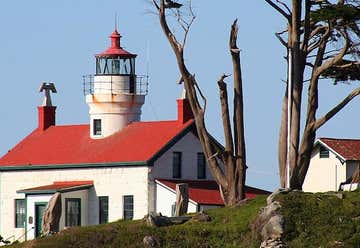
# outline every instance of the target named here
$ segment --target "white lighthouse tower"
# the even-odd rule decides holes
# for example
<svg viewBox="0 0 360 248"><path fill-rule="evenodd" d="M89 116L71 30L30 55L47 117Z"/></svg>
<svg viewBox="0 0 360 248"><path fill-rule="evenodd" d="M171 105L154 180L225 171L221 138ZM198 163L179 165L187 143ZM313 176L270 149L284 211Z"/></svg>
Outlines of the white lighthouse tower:
<svg viewBox="0 0 360 248"><path fill-rule="evenodd" d="M96 75L84 77L84 87L86 94L86 101L89 106L90 122L90 137L94 139L104 138L113 134L134 121L140 121L141 113L141 107L144 103L145 97L147 93L147 77L140 77L135 74L135 59L137 55L128 52L121 47L120 42L121 37L116 29L110 36L111 42L111 46L104 52L95 55L96 61Z"/></svg>

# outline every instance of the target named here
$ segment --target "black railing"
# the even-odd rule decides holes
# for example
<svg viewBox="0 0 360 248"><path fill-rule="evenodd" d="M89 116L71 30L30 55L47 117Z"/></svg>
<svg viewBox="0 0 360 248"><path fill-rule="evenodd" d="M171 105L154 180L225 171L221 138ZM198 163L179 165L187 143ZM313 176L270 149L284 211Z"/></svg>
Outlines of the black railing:
<svg viewBox="0 0 360 248"><path fill-rule="evenodd" d="M84 95L90 94L94 94L94 90L102 93L121 94L148 95L148 76L142 75L136 75L124 76L129 77L129 81L125 83L117 80L119 76L113 76L109 75L111 81L98 81L94 82L94 75L83 75L83 89ZM96 89L94 88L96 83Z"/></svg>

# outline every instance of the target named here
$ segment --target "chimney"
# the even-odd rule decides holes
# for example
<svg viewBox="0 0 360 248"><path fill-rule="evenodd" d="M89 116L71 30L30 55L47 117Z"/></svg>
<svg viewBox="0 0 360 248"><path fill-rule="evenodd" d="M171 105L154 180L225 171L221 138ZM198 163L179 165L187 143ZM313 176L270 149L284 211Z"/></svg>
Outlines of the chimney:
<svg viewBox="0 0 360 248"><path fill-rule="evenodd" d="M42 131L53 125L55 125L55 114L56 106L38 106L38 129L42 130Z"/></svg>
<svg viewBox="0 0 360 248"><path fill-rule="evenodd" d="M182 124L188 121L189 120L194 118L189 101L185 98L180 98L182 99L177 99L178 115L178 122L182 123Z"/></svg>
<svg viewBox="0 0 360 248"><path fill-rule="evenodd" d="M55 125L55 118L56 106L53 106L52 103L51 99L50 92L57 93L54 83L47 83L43 82L40 86L39 92L43 92L45 93L43 101L42 106L38 106L38 129L42 130L46 130L49 126Z"/></svg>

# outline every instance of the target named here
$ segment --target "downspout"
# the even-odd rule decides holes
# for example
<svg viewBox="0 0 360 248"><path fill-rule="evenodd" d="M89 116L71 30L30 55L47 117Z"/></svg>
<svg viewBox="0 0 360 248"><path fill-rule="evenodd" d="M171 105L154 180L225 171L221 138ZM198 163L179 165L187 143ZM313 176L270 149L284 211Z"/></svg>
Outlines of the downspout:
<svg viewBox="0 0 360 248"><path fill-rule="evenodd" d="M335 191L338 191L337 182L337 165L335 162Z"/></svg>
<svg viewBox="0 0 360 248"><path fill-rule="evenodd" d="M0 204L0 235L2 233L1 230L2 222L2 218L1 220L2 213L1 208L2 204ZM2 197L1 185L2 181L1 176L2 176L2 172L0 172L0 200Z"/></svg>

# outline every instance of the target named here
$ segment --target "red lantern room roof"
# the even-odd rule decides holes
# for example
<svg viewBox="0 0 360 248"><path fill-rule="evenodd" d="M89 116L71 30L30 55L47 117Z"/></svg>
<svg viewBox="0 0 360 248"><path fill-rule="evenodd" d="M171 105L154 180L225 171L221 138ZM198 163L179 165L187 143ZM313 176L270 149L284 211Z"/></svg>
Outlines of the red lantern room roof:
<svg viewBox="0 0 360 248"><path fill-rule="evenodd" d="M120 40L121 36L116 29L110 34L112 35L109 36L111 40L111 45L108 49L101 53L100 54L96 54L95 57L117 57L130 58L134 58L138 55L134 54L133 54L123 49L120 45Z"/></svg>

